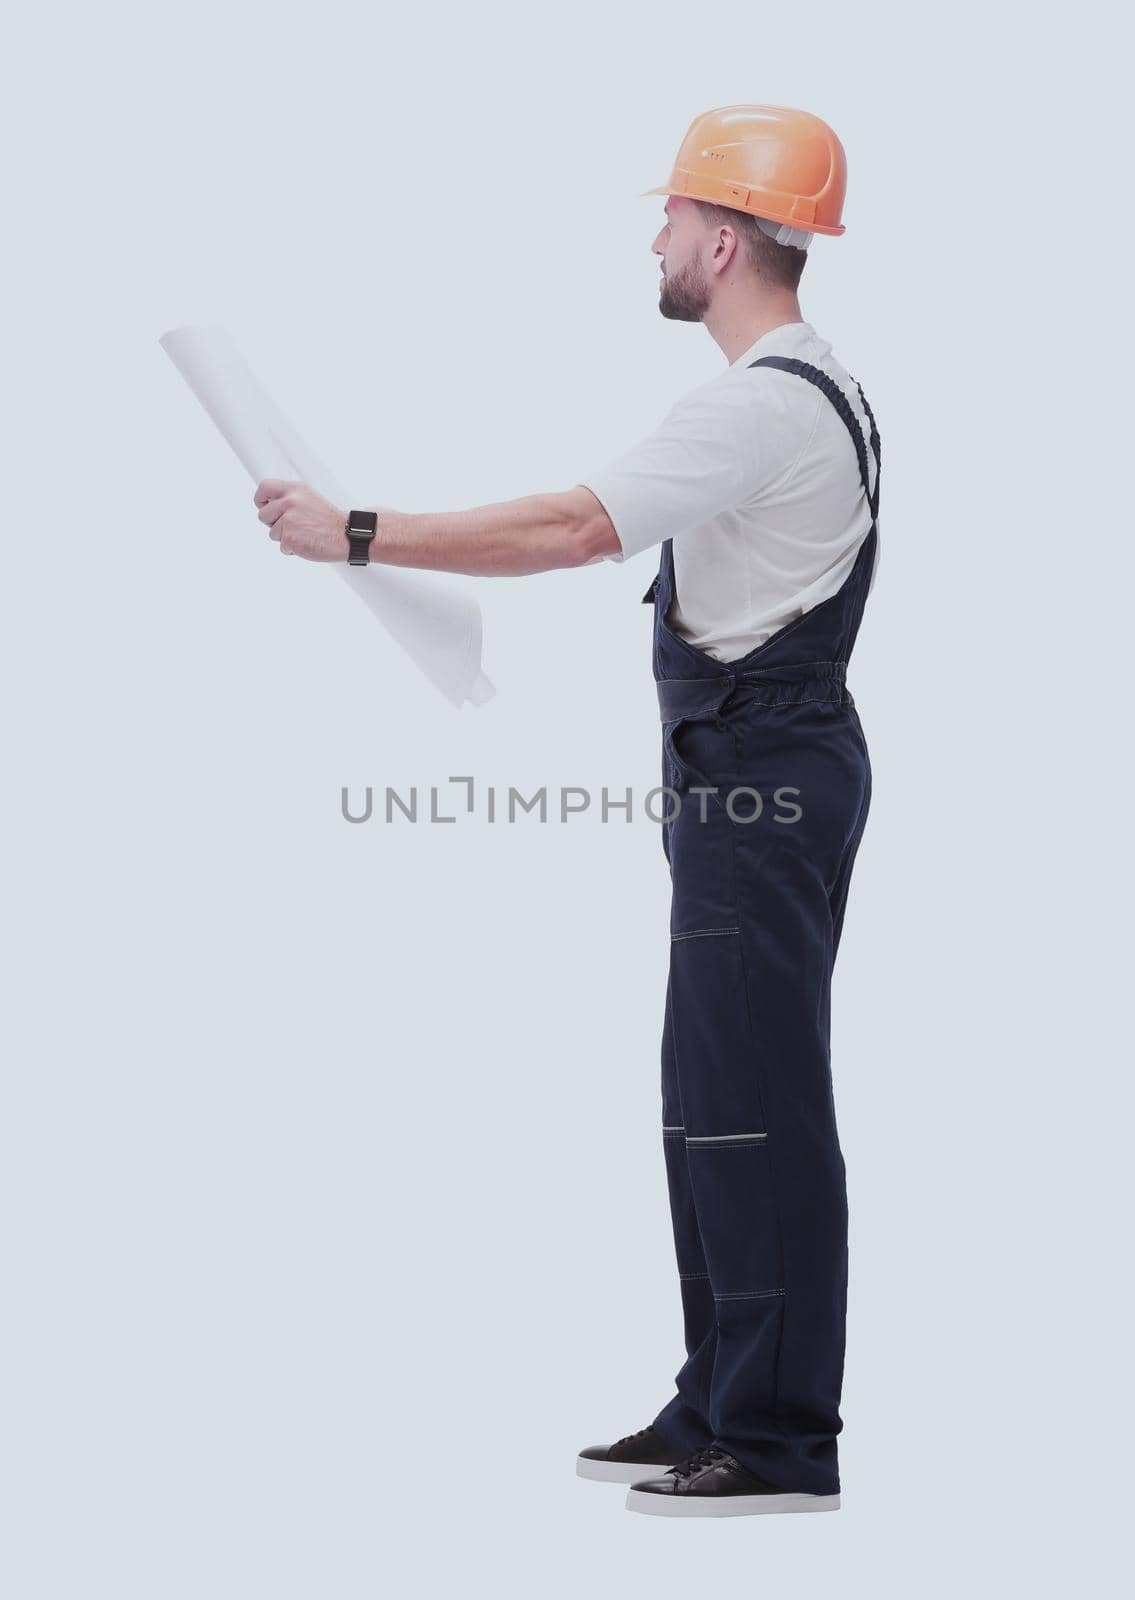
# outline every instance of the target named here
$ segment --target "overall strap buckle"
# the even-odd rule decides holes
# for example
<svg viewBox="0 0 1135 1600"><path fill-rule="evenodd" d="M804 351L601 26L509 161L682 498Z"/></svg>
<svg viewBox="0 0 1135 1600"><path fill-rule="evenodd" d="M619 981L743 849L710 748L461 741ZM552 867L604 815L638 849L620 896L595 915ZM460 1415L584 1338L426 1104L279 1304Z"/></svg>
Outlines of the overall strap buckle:
<svg viewBox="0 0 1135 1600"><path fill-rule="evenodd" d="M736 675L730 672L718 676L687 679L656 679L656 686L661 722L710 720L718 718L722 706L736 687Z"/></svg>

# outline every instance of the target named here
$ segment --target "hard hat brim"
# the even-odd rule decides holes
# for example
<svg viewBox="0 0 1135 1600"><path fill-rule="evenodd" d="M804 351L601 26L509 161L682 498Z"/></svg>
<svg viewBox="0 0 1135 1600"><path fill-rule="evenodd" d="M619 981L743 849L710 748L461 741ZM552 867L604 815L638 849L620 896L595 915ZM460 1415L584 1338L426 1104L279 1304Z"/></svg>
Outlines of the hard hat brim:
<svg viewBox="0 0 1135 1600"><path fill-rule="evenodd" d="M704 200L709 203L726 205L728 209L740 210L749 215L759 216L765 220L776 222L795 228L803 228L809 232L833 236L842 235L846 230L845 225L821 226L814 223L804 224L799 218L770 206L763 206L760 211L747 207L729 206L717 197L708 194L700 195L695 192L695 185L689 182L685 188L670 184L655 187L641 192L639 197L661 195Z"/></svg>

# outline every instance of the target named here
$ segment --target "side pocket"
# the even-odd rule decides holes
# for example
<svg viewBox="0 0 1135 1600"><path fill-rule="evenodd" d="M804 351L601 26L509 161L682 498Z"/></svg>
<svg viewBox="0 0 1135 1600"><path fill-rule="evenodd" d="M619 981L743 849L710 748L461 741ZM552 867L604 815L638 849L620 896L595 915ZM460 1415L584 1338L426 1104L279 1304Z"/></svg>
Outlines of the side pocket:
<svg viewBox="0 0 1135 1600"><path fill-rule="evenodd" d="M666 786L681 794L686 775L685 768L677 754L674 743L674 735L678 722L663 724L663 781Z"/></svg>
<svg viewBox="0 0 1135 1600"><path fill-rule="evenodd" d="M734 736L727 730L719 729L717 723L699 718L680 718L665 726L664 742L676 777L672 785L680 793L692 787L702 787L718 791L710 797L720 809L725 810L724 793L732 780L732 760L736 748Z"/></svg>
<svg viewBox="0 0 1135 1600"><path fill-rule="evenodd" d="M671 934L670 960L671 1022L686 1137L752 1136L762 1142L767 1132L752 1030L746 968L735 911L730 919L724 905L711 912L716 925L710 927L704 914L696 924Z"/></svg>

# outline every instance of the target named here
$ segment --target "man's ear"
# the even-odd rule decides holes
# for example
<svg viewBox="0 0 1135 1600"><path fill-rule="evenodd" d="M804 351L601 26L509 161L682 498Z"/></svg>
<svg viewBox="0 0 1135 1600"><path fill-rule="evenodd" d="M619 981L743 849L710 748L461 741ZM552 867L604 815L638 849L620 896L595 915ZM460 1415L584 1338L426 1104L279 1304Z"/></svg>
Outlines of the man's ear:
<svg viewBox="0 0 1135 1600"><path fill-rule="evenodd" d="M715 271L720 271L725 268L733 258L736 251L739 246L739 240L731 228L723 225L718 231L711 260Z"/></svg>

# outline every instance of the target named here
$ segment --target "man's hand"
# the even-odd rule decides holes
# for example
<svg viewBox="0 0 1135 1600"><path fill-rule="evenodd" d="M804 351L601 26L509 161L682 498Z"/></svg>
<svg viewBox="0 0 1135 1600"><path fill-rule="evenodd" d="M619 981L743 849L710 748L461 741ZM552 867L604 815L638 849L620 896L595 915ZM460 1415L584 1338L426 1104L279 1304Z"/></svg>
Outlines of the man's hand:
<svg viewBox="0 0 1135 1600"><path fill-rule="evenodd" d="M357 508L379 513L378 535L370 547L370 562L479 576L517 576L590 564L620 552L620 543L605 509L591 490L579 485L565 492L536 495L456 512L409 514L374 504ZM335 507L303 483L265 479L258 484L254 498L260 515L284 553L324 562L346 562L349 554L345 512Z"/></svg>
<svg viewBox="0 0 1135 1600"><path fill-rule="evenodd" d="M300 556L312 561L346 562L349 555L349 542L346 532L347 513L338 509L307 485L300 482L264 479L257 485L254 502L259 509L259 520L268 526L271 538L279 543L282 553Z"/></svg>

